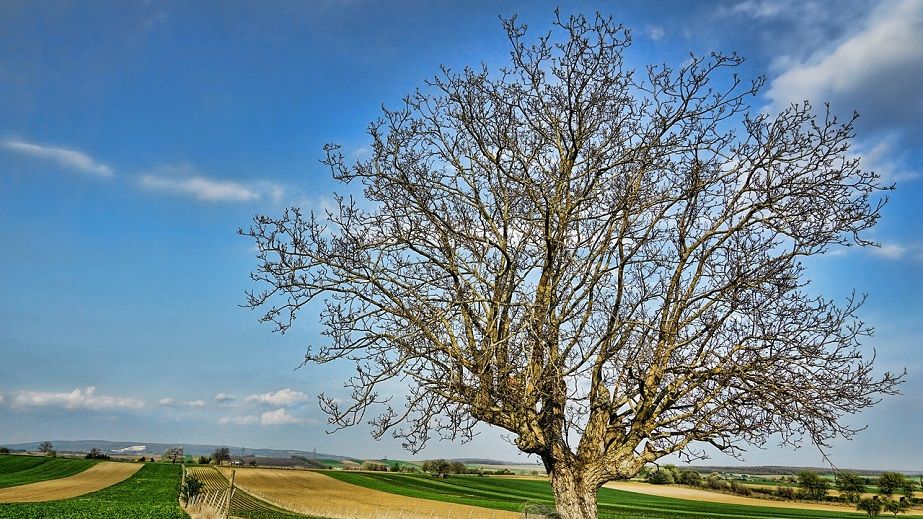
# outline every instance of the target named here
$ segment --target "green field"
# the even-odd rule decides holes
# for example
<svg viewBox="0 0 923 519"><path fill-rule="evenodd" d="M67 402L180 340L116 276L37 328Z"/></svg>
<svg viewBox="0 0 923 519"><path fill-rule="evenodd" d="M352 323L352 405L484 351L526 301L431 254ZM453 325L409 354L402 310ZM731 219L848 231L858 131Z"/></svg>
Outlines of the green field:
<svg viewBox="0 0 923 519"><path fill-rule="evenodd" d="M100 491L69 499L39 503L22 503L0 504L0 518L9 519L181 519L188 517L178 504L179 484L182 470L180 465L164 464L146 464L129 479Z"/></svg>
<svg viewBox="0 0 923 519"><path fill-rule="evenodd" d="M324 474L346 482L387 492L413 497L513 511L521 511L524 502L530 502L551 505L553 500L548 481L469 476L456 476L445 479L437 479L427 476L358 472L328 471ZM755 519L769 518L780 519L807 519L860 518L865 514L831 512L722 504L658 497L604 488L599 491L600 517L606 519L697 519L720 518Z"/></svg>
<svg viewBox="0 0 923 519"><path fill-rule="evenodd" d="M98 461L95 460L74 459L16 455L0 455L0 488L8 487L71 476L87 469Z"/></svg>

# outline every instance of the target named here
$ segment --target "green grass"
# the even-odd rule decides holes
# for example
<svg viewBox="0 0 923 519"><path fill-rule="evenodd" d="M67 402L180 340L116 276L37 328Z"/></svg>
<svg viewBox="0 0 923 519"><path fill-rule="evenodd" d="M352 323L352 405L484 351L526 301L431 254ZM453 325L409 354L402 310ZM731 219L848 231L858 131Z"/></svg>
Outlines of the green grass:
<svg viewBox="0 0 923 519"><path fill-rule="evenodd" d="M87 469L95 464L97 460L73 459L15 455L0 455L0 488L8 487L71 476Z"/></svg>
<svg viewBox="0 0 923 519"><path fill-rule="evenodd" d="M324 472L330 476L342 481L377 490L408 496L517 512L521 511L523 503L527 501L551 505L554 501L548 481L497 478L470 476L456 476L446 479L437 479L427 476L355 472ZM638 519L696 519L719 518L754 519L770 518L777 519L823 519L846 518L855 519L864 515L846 512L827 512L701 502L652 496L604 488L599 491L599 510L601 518Z"/></svg>
<svg viewBox="0 0 923 519"><path fill-rule="evenodd" d="M0 504L0 518L11 519L169 519L189 518L178 505L179 484L182 470L180 465L164 464L147 464L130 478L120 483L99 491L69 499L39 503L22 503Z"/></svg>

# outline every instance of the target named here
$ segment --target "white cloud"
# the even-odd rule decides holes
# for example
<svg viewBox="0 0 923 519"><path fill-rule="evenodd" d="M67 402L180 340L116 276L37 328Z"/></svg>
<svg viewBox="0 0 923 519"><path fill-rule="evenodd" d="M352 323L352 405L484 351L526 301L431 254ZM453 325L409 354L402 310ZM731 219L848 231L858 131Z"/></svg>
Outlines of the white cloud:
<svg viewBox="0 0 923 519"><path fill-rule="evenodd" d="M873 254L889 259L899 259L903 257L908 250L908 248L904 246L895 244L883 244L879 247L870 249Z"/></svg>
<svg viewBox="0 0 923 519"><path fill-rule="evenodd" d="M869 250L871 254L889 260L909 260L919 262L923 262L923 244L917 243L895 243L882 243L880 247L870 248Z"/></svg>
<svg viewBox="0 0 923 519"><path fill-rule="evenodd" d="M70 392L61 393L34 391L18 391L12 399L12 406L17 408L36 407L58 407L71 410L79 409L96 410L136 409L143 408L145 404L143 400L124 397L97 395L95 387L89 386L83 389L78 388Z"/></svg>
<svg viewBox="0 0 923 519"><path fill-rule="evenodd" d="M218 393L213 397L215 401L222 402L227 402L235 400L237 398L233 395L232 395L224 393Z"/></svg>
<svg viewBox="0 0 923 519"><path fill-rule="evenodd" d="M793 102L809 99L816 103L830 99L845 106L834 106L838 109L857 109L873 118L886 119L915 120L918 115L923 114L923 104L919 100L919 93L923 85L923 32L920 28L923 23L923 2L916 0L882 2L860 28L836 44L813 54L805 59L791 59L772 83L767 94L776 108L782 108Z"/></svg>
<svg viewBox="0 0 923 519"><path fill-rule="evenodd" d="M293 390L289 388L285 388L272 393L256 394L248 396L246 400L250 402L254 402L276 406L286 406L311 399L305 393Z"/></svg>
<svg viewBox="0 0 923 519"><path fill-rule="evenodd" d="M0 405L4 404L5 400L5 397L2 395L0 395Z"/></svg>
<svg viewBox="0 0 923 519"><path fill-rule="evenodd" d="M201 408L206 406L206 402L203 400L191 400L193 401L188 401L183 403L184 406L187 406L192 407Z"/></svg>
<svg viewBox="0 0 923 519"><path fill-rule="evenodd" d="M158 167L139 177L138 184L147 189L191 197L200 201L213 202L245 202L259 200L267 200L277 205L284 203L291 190L286 186L274 182L264 181L242 182L212 178L205 175L192 165L182 164Z"/></svg>
<svg viewBox="0 0 923 519"><path fill-rule="evenodd" d="M246 415L244 416L237 416L221 417L219 420L219 424L226 425L226 424L241 425L249 425L259 422L259 417L252 415Z"/></svg>
<svg viewBox="0 0 923 519"><path fill-rule="evenodd" d="M86 154L80 151L49 146L40 145L19 140L4 140L2 146L14 152L54 162L64 167L77 170L99 176L111 176L115 173L110 166L98 162Z"/></svg>
<svg viewBox="0 0 923 519"><path fill-rule="evenodd" d="M176 403L175 399L171 398L163 398L158 401L159 406L160 405L165 406L172 406Z"/></svg>
<svg viewBox="0 0 923 519"><path fill-rule="evenodd" d="M308 423L309 420L289 414L286 409L280 408L273 411L268 411L261 414L260 421L261 425L276 425L299 424Z"/></svg>
<svg viewBox="0 0 923 519"><path fill-rule="evenodd" d="M766 18L775 16L785 7L781 2L768 0L758 1L749 0L738 3L731 8L731 13L749 16L756 18Z"/></svg>
<svg viewBox="0 0 923 519"><path fill-rule="evenodd" d="M663 39L666 33L662 27L653 25L649 25L645 27L644 33L647 37L652 40L657 41Z"/></svg>
<svg viewBox="0 0 923 519"><path fill-rule="evenodd" d="M139 181L143 187L156 190L191 196L202 201L215 201L238 202L254 200L260 198L258 193L237 182L212 179L202 176L196 176L184 178L171 178L153 175L142 175Z"/></svg>
<svg viewBox="0 0 923 519"><path fill-rule="evenodd" d="M888 136L879 140L872 145L858 147L855 155L860 156L863 169L874 171L881 175L884 181L900 183L912 181L921 177L920 171L906 164L913 162L907 158L906 147L899 144L894 136Z"/></svg>

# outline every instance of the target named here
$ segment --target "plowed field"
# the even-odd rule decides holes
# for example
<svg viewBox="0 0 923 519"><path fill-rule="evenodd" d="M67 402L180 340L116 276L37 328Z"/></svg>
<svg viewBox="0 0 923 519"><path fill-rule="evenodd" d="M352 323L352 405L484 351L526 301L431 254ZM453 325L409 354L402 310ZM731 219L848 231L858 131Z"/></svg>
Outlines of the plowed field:
<svg viewBox="0 0 923 519"><path fill-rule="evenodd" d="M236 484L243 490L277 506L308 515L336 518L397 517L404 519L431 519L435 518L476 519L520 519L519 513L404 496L370 489L342 482L320 473L300 470L260 469L246 469L236 468ZM229 478L231 468L222 468L222 472Z"/></svg>

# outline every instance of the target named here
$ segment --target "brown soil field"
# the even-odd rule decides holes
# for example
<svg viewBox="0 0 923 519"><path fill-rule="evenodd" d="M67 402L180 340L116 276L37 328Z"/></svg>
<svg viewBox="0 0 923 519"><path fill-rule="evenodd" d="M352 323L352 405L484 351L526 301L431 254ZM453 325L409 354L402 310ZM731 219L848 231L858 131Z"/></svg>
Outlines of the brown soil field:
<svg viewBox="0 0 923 519"><path fill-rule="evenodd" d="M0 489L0 502L4 503L23 502L40 502L64 499L74 497L106 488L127 479L144 465L139 463L131 463L109 462L103 461L80 473L68 477Z"/></svg>
<svg viewBox="0 0 923 519"><path fill-rule="evenodd" d="M354 518L358 519L388 517L404 519L519 519L521 514L511 512L402 496L365 488L340 481L317 472L279 469L236 468L236 483L243 490L276 506L304 514L333 518ZM230 479L232 467L222 467L221 471Z"/></svg>
<svg viewBox="0 0 923 519"><path fill-rule="evenodd" d="M655 485L647 483L631 481L624 482L611 482L604 485L606 487L620 490L664 497L719 503L759 506L778 508L799 509L840 512L849 511L855 511L855 507L812 503L806 503L787 501L778 501L766 499L752 498L671 485ZM910 510L905 514L911 516L923 516L923 510Z"/></svg>

